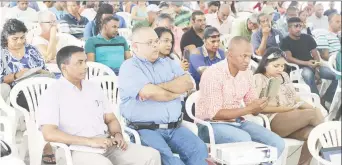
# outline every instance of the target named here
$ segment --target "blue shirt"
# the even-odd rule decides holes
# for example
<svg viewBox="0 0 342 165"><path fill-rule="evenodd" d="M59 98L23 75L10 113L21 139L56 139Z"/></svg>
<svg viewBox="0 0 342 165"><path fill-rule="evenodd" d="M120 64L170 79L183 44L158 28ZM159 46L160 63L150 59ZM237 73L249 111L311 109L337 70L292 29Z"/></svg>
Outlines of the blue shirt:
<svg viewBox="0 0 342 165"><path fill-rule="evenodd" d="M278 30L273 28L272 28L267 40L266 47L266 49L270 47L280 47L280 43L284 38L283 34ZM251 40L251 44L252 42L254 52L258 49L261 43L262 38L263 34L262 35L262 30L260 27L257 31L252 34Z"/></svg>
<svg viewBox="0 0 342 165"><path fill-rule="evenodd" d="M62 11L58 10L54 7L52 7L48 9L50 10L50 11L54 13L57 19L58 20L62 19L64 16L65 15L69 13L63 10Z"/></svg>
<svg viewBox="0 0 342 165"><path fill-rule="evenodd" d="M155 85L173 80L176 77L186 74L176 61L169 58L158 58L153 64L145 59L137 57L135 54L133 57L125 61L122 65L120 69L119 82L119 90L121 102L120 107L120 111L124 118L132 122L154 122L157 124L164 124L172 122L176 122L180 116L182 107L180 98L171 101L165 102L160 102L151 100L141 101L139 99L139 92L145 85L150 84L155 84Z"/></svg>
<svg viewBox="0 0 342 165"><path fill-rule="evenodd" d="M34 68L41 67L46 70L45 64L41 54L39 52L34 46L27 44L25 46L25 52L24 56L20 59L18 59L11 54L6 48L1 48L0 65L0 83L3 83L4 77L5 76L16 73L20 71L25 68L30 69ZM12 83L11 86L15 85L15 82ZM4 63L7 62L7 64Z"/></svg>
<svg viewBox="0 0 342 165"><path fill-rule="evenodd" d="M69 25L71 32L71 34L77 38L83 38L83 34L85 26L89 21L88 20L86 17L80 16L81 17L80 20L77 20L77 18L70 14L67 14L61 19L67 22L66 23Z"/></svg>
<svg viewBox="0 0 342 165"><path fill-rule="evenodd" d="M196 83L197 87L199 83L201 76L197 71L199 67L206 66L210 66L224 59L225 59L224 51L220 49L216 52L216 55L213 60L210 60L208 53L205 47L206 46L204 46L196 48L199 50L200 54L194 54L190 55L189 66L189 71L191 75L194 79Z"/></svg>
<svg viewBox="0 0 342 165"><path fill-rule="evenodd" d="M129 51L129 48L127 42L124 37L118 36L117 36L109 40L104 39L99 33L97 36L89 38L86 42L85 45L85 53L94 53L95 55L95 62L98 62L103 64L109 67L118 75L119 71L119 69L124 60L124 55L126 51Z"/></svg>
<svg viewBox="0 0 342 165"><path fill-rule="evenodd" d="M95 20L88 22L85 27L84 32L83 38L86 40L87 39L93 36L94 36L98 35L95 32L96 28L95 24L96 26ZM116 16L119 20L119 28L126 28L126 24L124 18L118 15L114 15L115 18Z"/></svg>

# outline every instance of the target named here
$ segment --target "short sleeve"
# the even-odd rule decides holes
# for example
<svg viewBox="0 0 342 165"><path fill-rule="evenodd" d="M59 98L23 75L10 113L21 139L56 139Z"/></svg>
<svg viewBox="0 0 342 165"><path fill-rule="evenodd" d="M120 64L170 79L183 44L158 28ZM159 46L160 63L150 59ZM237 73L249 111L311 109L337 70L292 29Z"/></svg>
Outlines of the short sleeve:
<svg viewBox="0 0 342 165"><path fill-rule="evenodd" d="M244 99L243 99L246 104L247 104L253 101L254 100L258 99L257 92L256 94L256 89L254 87L254 83L255 83L253 79L253 75L251 71L250 71L246 74L249 74L245 77L250 77L250 79L248 79L248 89L249 87L248 91L244 97Z"/></svg>
<svg viewBox="0 0 342 165"><path fill-rule="evenodd" d="M46 65L45 67L45 63L43 57L36 47L31 45L30 44L29 49L32 49L36 55L34 58L36 59L35 62L36 62L36 66L38 67L42 67L43 70L47 70Z"/></svg>
<svg viewBox="0 0 342 165"><path fill-rule="evenodd" d="M124 43L124 51L129 51L130 50L126 39L123 37L122 36Z"/></svg>
<svg viewBox="0 0 342 165"><path fill-rule="evenodd" d="M120 68L119 81L119 91L121 99L130 98L136 98L143 87L148 84L151 83L146 76L143 71L138 64L134 63L134 62L132 58L127 60L122 64Z"/></svg>
<svg viewBox="0 0 342 165"><path fill-rule="evenodd" d="M258 33L258 31L256 32L254 32L251 37L251 41L253 48L254 52L255 54L255 52L259 47L261 43L261 39Z"/></svg>
<svg viewBox="0 0 342 165"><path fill-rule="evenodd" d="M197 71L199 67L203 66L207 66L206 65L204 61L204 56L200 54L193 54L191 55L190 56L190 62L189 60L190 65L192 65L195 70L196 68L196 72Z"/></svg>
<svg viewBox="0 0 342 165"><path fill-rule="evenodd" d="M317 46L318 49L329 49L329 45L328 41L327 36L323 35L318 35L315 39Z"/></svg>
<svg viewBox="0 0 342 165"><path fill-rule="evenodd" d="M285 38L281 41L280 45L280 49L283 51L289 51L290 50L288 46L288 42L287 38Z"/></svg>
<svg viewBox="0 0 342 165"><path fill-rule="evenodd" d="M94 35L92 33L93 24L94 23L90 22L86 24L84 31L83 38L86 40Z"/></svg>
<svg viewBox="0 0 342 165"><path fill-rule="evenodd" d="M56 125L58 128L60 119L59 117L60 111L60 107L59 107L57 94L58 88L57 86L51 86L47 91L43 93L43 95L39 98L38 105L38 110L36 114L36 119L39 126L40 127L44 125Z"/></svg>
<svg viewBox="0 0 342 165"><path fill-rule="evenodd" d="M88 39L85 44L85 51L86 55L88 53L95 53L96 51L95 46L93 42L93 38L92 37Z"/></svg>
<svg viewBox="0 0 342 165"><path fill-rule="evenodd" d="M121 27L119 28L127 28L126 22L125 22L124 18L120 16L120 18L119 16L120 20L121 24L120 22Z"/></svg>
<svg viewBox="0 0 342 165"><path fill-rule="evenodd" d="M315 40L314 40L312 36L307 35L309 46L310 51L317 48L317 44Z"/></svg>

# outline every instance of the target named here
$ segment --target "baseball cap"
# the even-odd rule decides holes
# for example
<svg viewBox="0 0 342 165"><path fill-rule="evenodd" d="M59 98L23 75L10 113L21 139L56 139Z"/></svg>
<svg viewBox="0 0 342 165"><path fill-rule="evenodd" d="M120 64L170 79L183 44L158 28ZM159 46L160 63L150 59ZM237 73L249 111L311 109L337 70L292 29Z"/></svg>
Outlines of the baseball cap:
<svg viewBox="0 0 342 165"><path fill-rule="evenodd" d="M251 14L248 18L248 20L255 24L259 23L257 21L258 14L256 13Z"/></svg>
<svg viewBox="0 0 342 165"><path fill-rule="evenodd" d="M275 12L274 8L270 6L266 6L263 8L262 9L261 13L265 13L265 14L269 15Z"/></svg>
<svg viewBox="0 0 342 165"><path fill-rule="evenodd" d="M160 10L160 9L157 5L153 4L151 4L147 6L147 12L159 12Z"/></svg>

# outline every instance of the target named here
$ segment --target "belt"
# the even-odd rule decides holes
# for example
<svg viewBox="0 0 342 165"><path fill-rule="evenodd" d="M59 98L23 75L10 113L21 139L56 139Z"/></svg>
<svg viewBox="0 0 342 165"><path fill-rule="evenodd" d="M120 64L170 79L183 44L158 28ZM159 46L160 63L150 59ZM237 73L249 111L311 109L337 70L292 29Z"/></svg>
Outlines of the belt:
<svg viewBox="0 0 342 165"><path fill-rule="evenodd" d="M182 122L183 118L183 114L181 114L181 115L178 119L178 121L165 124L156 124L153 122L134 122L126 121L126 122L128 126L129 127L136 130L147 129L153 130L160 129L170 129L179 128Z"/></svg>

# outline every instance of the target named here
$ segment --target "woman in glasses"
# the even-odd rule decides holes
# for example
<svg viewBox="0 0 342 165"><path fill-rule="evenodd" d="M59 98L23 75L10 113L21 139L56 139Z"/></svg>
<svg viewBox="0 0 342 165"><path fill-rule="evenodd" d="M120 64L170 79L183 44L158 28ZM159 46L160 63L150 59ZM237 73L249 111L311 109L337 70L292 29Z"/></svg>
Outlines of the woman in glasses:
<svg viewBox="0 0 342 165"><path fill-rule="evenodd" d="M271 125L271 130L284 138L291 138L305 141L302 150L300 159L298 164L305 165L309 165L312 157L307 147L307 141L310 131L316 126L323 122L324 119L320 110L301 100L296 93L295 89L290 80L288 74L284 72L286 61L285 53L277 47L272 47L267 49L254 75L257 94L261 97L265 96L268 87L271 79L277 79L281 83L279 88L275 97L269 97L268 106L263 111L269 118Z"/></svg>

